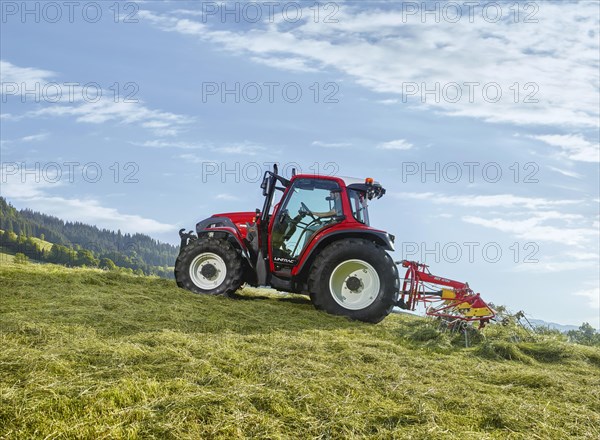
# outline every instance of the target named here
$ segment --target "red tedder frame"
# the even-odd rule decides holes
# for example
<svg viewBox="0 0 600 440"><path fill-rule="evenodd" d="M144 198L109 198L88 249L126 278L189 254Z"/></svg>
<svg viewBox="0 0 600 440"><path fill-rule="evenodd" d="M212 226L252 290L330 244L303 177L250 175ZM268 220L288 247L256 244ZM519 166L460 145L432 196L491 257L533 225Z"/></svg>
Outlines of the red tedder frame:
<svg viewBox="0 0 600 440"><path fill-rule="evenodd" d="M407 268L401 291L401 301L408 310L415 310L417 305L421 303L425 306L427 315L454 320L459 320L468 322L479 321L479 327L481 328L496 316L493 309L484 302L479 293L474 293L466 283L456 281L431 274L426 264L413 261L403 260L401 263L403 267ZM446 287L452 290L446 293L442 290L436 291L425 291L426 284Z"/></svg>

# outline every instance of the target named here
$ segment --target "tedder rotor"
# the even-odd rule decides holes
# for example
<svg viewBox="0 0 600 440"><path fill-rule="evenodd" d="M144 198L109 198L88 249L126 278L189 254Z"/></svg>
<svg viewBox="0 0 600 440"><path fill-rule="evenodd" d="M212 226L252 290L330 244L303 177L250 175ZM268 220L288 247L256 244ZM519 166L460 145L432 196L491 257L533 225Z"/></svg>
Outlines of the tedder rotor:
<svg viewBox="0 0 600 440"><path fill-rule="evenodd" d="M394 235L370 226L367 202L385 195L385 189L371 178L359 179L292 173L291 180L279 175L276 164L273 170L265 172L261 186L264 198L262 210L215 214L197 223L195 232L180 231L181 243L180 252L175 263L175 276L178 286L200 294L232 295L245 283L254 287L269 286L278 290L309 295L316 309L358 320L375 323L381 321L396 307L414 310L418 303L427 305L426 315L467 322L479 321L480 327L494 317L494 312L466 284L431 275L424 264L406 261L400 263L408 270L403 280L399 275L398 269L388 252L394 250ZM425 290L430 285L444 286L440 291ZM277 190L282 192L281 198L274 205L274 197Z"/></svg>
<svg viewBox="0 0 600 440"><path fill-rule="evenodd" d="M408 310L415 310L418 304L422 304L426 308L425 313L429 316L443 318L451 323L455 321L472 322L479 321L479 329L495 317L495 311L476 293L471 290L468 284L437 276L430 273L427 265L419 262L403 260L399 263L406 269L405 276L402 285L400 298L398 302L399 307ZM442 289L431 290L441 285Z"/></svg>

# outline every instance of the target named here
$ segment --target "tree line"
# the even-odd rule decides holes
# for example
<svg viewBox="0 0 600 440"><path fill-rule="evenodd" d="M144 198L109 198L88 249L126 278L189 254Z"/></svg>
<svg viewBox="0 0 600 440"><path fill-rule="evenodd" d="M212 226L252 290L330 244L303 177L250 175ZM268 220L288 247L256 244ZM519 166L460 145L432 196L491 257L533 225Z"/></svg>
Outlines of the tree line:
<svg viewBox="0 0 600 440"><path fill-rule="evenodd" d="M119 268L139 274L156 275L167 278L174 278L170 267L174 264L178 251L177 247L166 243L162 243L144 234L122 234L120 230L116 232L91 226L80 222L65 222L58 218L27 209L18 211L4 199L0 198L0 245L14 253L21 253L33 260L72 266L98 267L111 270ZM52 243L51 248L46 249L36 238Z"/></svg>

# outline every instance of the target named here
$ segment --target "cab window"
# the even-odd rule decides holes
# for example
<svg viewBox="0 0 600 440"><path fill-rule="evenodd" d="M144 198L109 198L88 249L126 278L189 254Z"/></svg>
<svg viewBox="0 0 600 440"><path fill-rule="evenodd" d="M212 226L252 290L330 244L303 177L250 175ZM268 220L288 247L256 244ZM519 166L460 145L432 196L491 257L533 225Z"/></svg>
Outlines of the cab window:
<svg viewBox="0 0 600 440"><path fill-rule="evenodd" d="M366 225L369 225L368 206L367 199L364 193L353 189L348 189L348 193L351 207L354 218L358 221Z"/></svg>

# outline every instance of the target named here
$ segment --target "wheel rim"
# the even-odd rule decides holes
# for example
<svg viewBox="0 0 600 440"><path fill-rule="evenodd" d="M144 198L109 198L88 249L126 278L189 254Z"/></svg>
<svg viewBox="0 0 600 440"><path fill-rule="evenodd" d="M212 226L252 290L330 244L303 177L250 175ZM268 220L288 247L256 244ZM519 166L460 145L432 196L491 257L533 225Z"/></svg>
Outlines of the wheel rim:
<svg viewBox="0 0 600 440"><path fill-rule="evenodd" d="M340 306L350 310L358 310L366 308L374 302L379 294L380 286L380 282L379 277L376 271L369 263L356 259L343 261L334 269L330 277L329 284L330 291L333 298Z"/></svg>
<svg viewBox="0 0 600 440"><path fill-rule="evenodd" d="M222 284L225 279L227 272L225 261L219 255L212 253L203 253L196 256L191 262L189 271L191 279L196 286L205 290L211 290L216 288Z"/></svg>

